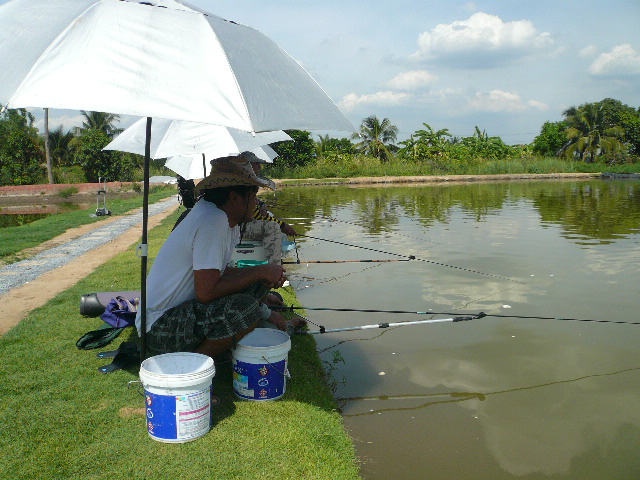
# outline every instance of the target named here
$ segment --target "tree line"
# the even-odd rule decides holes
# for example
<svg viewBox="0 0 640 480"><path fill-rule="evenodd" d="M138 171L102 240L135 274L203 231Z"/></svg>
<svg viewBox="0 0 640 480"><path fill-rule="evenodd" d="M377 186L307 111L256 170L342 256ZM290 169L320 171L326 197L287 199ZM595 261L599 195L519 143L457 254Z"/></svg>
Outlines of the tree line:
<svg viewBox="0 0 640 480"><path fill-rule="evenodd" d="M435 130L427 123L404 141L397 141L398 128L387 118L380 120L374 114L362 120L359 131L350 139L319 136L315 141L309 131L286 131L295 141L277 143L272 146L279 155L274 164L294 168L323 159L348 161L351 156L361 155L377 159L383 163L393 158L401 161L422 162L446 172L451 165L463 165L471 159L502 160L527 157L557 157L587 163L599 162L608 164L637 163L640 157L640 108L634 108L614 99L607 98L599 102L570 107L563 112L563 120L556 122L545 122L532 144L507 146L499 136L492 136L477 126L469 137L455 137L446 129ZM101 150L121 131L116 126L120 116L106 113L81 111L84 118L83 125L65 132L61 127L49 132L45 125L45 136L40 135L34 124L35 119L32 114L23 109L4 111L0 117L0 185L19 185L49 182L64 183L97 182L100 177L113 181L141 180L142 156L122 152Z"/></svg>
<svg viewBox="0 0 640 480"><path fill-rule="evenodd" d="M34 115L25 109L7 109L0 116L0 185L21 185L43 183L71 183L98 182L100 178L117 181L128 181L135 180L142 166L139 156L123 152L101 150L122 130L115 126L119 120L119 116L107 113L82 111L83 123L81 127L76 127L65 132L61 126L50 131L45 121L45 134L41 135L36 127ZM48 113L45 108L45 119Z"/></svg>

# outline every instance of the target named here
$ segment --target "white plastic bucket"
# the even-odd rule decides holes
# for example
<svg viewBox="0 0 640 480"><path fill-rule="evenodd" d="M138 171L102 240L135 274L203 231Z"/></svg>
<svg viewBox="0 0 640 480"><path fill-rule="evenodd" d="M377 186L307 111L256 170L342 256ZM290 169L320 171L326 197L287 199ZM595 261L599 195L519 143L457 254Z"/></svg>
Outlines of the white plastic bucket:
<svg viewBox="0 0 640 480"><path fill-rule="evenodd" d="M238 397L249 400L263 401L277 399L285 393L286 385L286 379L289 375L287 368L287 359L291 344L289 336L286 332L268 328L257 328L241 339L233 351L233 383L234 391Z"/></svg>
<svg viewBox="0 0 640 480"><path fill-rule="evenodd" d="M211 429L211 406L212 380L215 373L214 361L209 357L198 353L178 352L164 354L151 357L142 362L139 375L144 388L147 418L147 428L150 437L160 442L175 443L188 442L206 434Z"/></svg>
<svg viewBox="0 0 640 480"><path fill-rule="evenodd" d="M242 244L237 244L233 251L231 259L234 267L239 260L267 261L267 255L262 241L252 241L244 240Z"/></svg>

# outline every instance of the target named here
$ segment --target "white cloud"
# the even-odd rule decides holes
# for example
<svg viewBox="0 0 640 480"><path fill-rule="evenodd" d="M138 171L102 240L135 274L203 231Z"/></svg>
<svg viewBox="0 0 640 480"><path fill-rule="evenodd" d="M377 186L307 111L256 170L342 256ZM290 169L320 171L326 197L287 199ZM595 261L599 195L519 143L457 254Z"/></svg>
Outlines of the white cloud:
<svg viewBox="0 0 640 480"><path fill-rule="evenodd" d="M418 70L414 71L411 71L400 73L390 80L387 85L392 88L398 90L415 90L433 83L437 80L438 77L424 70Z"/></svg>
<svg viewBox="0 0 640 480"><path fill-rule="evenodd" d="M579 55L582 57L592 57L596 55L598 51L597 47L593 45L589 45L579 51Z"/></svg>
<svg viewBox="0 0 640 480"><path fill-rule="evenodd" d="M380 91L373 94L369 94L359 95L355 93L352 93L345 95L338 105L343 111L351 111L362 105L381 106L390 106L403 104L412 96L407 93L388 91Z"/></svg>
<svg viewBox="0 0 640 480"><path fill-rule="evenodd" d="M61 110L55 110L51 109L49 113L49 129L54 130L61 126L63 131L66 132L75 127L80 127L86 119L83 115L78 112L64 111L70 113L64 113L60 114ZM30 108L29 110L37 118L34 124L40 131L44 131L44 126L43 109L39 108Z"/></svg>
<svg viewBox="0 0 640 480"><path fill-rule="evenodd" d="M607 78L616 77L640 76L640 54L629 44L623 44L614 47L610 52L600 54L594 61L589 68L589 73L594 76Z"/></svg>
<svg viewBox="0 0 640 480"><path fill-rule="evenodd" d="M466 3L460 7L460 10L468 12L475 12L478 10L478 6L476 2L472 1Z"/></svg>
<svg viewBox="0 0 640 480"><path fill-rule="evenodd" d="M488 92L477 92L471 100L471 104L472 108L479 111L492 112L513 112L526 110L530 108L535 108L540 110L544 110L548 108L544 103L534 100L530 100L525 103L517 93L507 92L500 90L493 90Z"/></svg>
<svg viewBox="0 0 640 480"><path fill-rule="evenodd" d="M526 103L531 107L542 111L545 111L549 109L548 105L542 102L540 102L536 100L530 100Z"/></svg>
<svg viewBox="0 0 640 480"><path fill-rule="evenodd" d="M421 33L418 40L419 50L411 56L418 60L433 60L445 62L455 62L461 66L472 67L490 67L507 61L511 58L527 55L537 50L549 47L553 44L553 40L548 32L538 33L531 21L525 20L506 22L497 16L479 12L472 15L469 19L448 24L439 24L430 31Z"/></svg>

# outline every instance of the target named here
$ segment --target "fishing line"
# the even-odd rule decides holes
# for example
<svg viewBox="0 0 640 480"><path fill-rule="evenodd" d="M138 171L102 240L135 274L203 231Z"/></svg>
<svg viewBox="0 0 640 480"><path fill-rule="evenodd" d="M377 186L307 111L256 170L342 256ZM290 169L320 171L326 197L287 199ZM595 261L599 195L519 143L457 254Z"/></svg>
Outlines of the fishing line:
<svg viewBox="0 0 640 480"><path fill-rule="evenodd" d="M458 392L427 394L422 395L418 394L395 395L391 396L363 397L339 397L335 399L340 403L345 404L351 401L371 401L379 400L383 401L396 400L405 400L428 399L436 397L445 397L445 400L434 401L430 401L420 405L409 407L400 407L382 408L363 412L343 415L346 417L353 417L367 415L372 415L380 412L391 411L416 410L434 405L446 403L452 403L475 399L483 401L489 396L545 388L551 386L566 384L577 382L592 378L612 376L639 370L640 367L633 367L616 371L597 374L585 375L579 377L549 382L541 384L526 386L503 390L483 393L479 392Z"/></svg>
<svg viewBox="0 0 640 480"><path fill-rule="evenodd" d="M426 311L391 310L371 309L342 308L334 307L310 307L296 306L276 305L269 308L281 311L308 310L311 311L326 311L349 312L372 313L404 314L431 315L443 315L460 316L471 315L490 316L482 312L477 314L461 313L440 312Z"/></svg>
<svg viewBox="0 0 640 480"><path fill-rule="evenodd" d="M321 219L330 222L344 223L345 224L355 226L362 228L367 228L367 226L359 223L351 222L345 220L341 220L334 217L330 217L321 215L312 214L314 219ZM413 236L393 231L385 231L385 233L404 237L412 239L421 241L422 242L426 241L432 244L436 245L440 245L440 242L435 242L431 240L426 240L423 238ZM300 205L294 204L280 203L276 201L274 205L288 207L293 207L292 210L299 212L304 212L305 214L309 214L301 208ZM297 205L297 209L295 208Z"/></svg>
<svg viewBox="0 0 640 480"><path fill-rule="evenodd" d="M502 293L512 290L512 289L516 287L512 285L513 286L508 286L507 288L499 290L491 294L473 299L471 299L468 301L463 305L459 307L453 307L455 308L466 309L471 305L482 300L483 300L494 297Z"/></svg>
<svg viewBox="0 0 640 480"><path fill-rule="evenodd" d="M334 349L338 348L340 345L352 342L360 342L364 341L371 342L381 337L385 334L390 332L390 330L383 329L378 333L376 335L364 338L347 338L343 337L340 341L317 351L321 354Z"/></svg>
<svg viewBox="0 0 640 480"><path fill-rule="evenodd" d="M361 273L369 269L374 268L381 266L380 264L375 264L354 272L352 271L340 276L321 279L308 277L307 278L311 280L323 280L316 283L308 285L303 286L300 288L309 288L325 283L338 280L344 278L353 274ZM302 282L298 283L298 287L300 286Z"/></svg>
<svg viewBox="0 0 640 480"><path fill-rule="evenodd" d="M333 240L325 239L312 236L299 234L298 236L334 243L345 246L353 247L375 252L407 258L409 260L413 260L420 261L437 265L456 269L472 273L488 276L521 284L526 284L523 282L510 278L493 274L482 272L475 270L434 261L415 257L412 255L404 255L356 245L340 242Z"/></svg>
<svg viewBox="0 0 640 480"><path fill-rule="evenodd" d="M548 320L571 321L583 322L604 323L620 324L633 325L640 325L640 322L631 322L625 321L590 319L571 318L553 317L529 316L506 315L494 314L486 314L486 316L501 318L533 319Z"/></svg>

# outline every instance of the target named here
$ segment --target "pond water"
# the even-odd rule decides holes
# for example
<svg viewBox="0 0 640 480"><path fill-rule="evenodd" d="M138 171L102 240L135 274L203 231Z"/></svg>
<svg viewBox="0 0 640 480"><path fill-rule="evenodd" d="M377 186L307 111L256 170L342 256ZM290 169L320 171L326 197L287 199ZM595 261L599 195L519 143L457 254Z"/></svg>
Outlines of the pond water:
<svg viewBox="0 0 640 480"><path fill-rule="evenodd" d="M485 311L489 316L476 320L335 333L316 336L319 351L333 379L333 386L361 462L364 479L625 479L640 478L640 325L553 320L559 318L639 323L640 245L640 182L592 180L374 187L301 187L281 189L272 200L274 214L290 219L301 236L298 254L302 264L288 266L291 282L304 306L471 314ZM452 317L444 315L366 313L307 310L308 319L327 328ZM405 259L412 254L417 259L404 262L315 264L306 261L337 260Z"/></svg>

